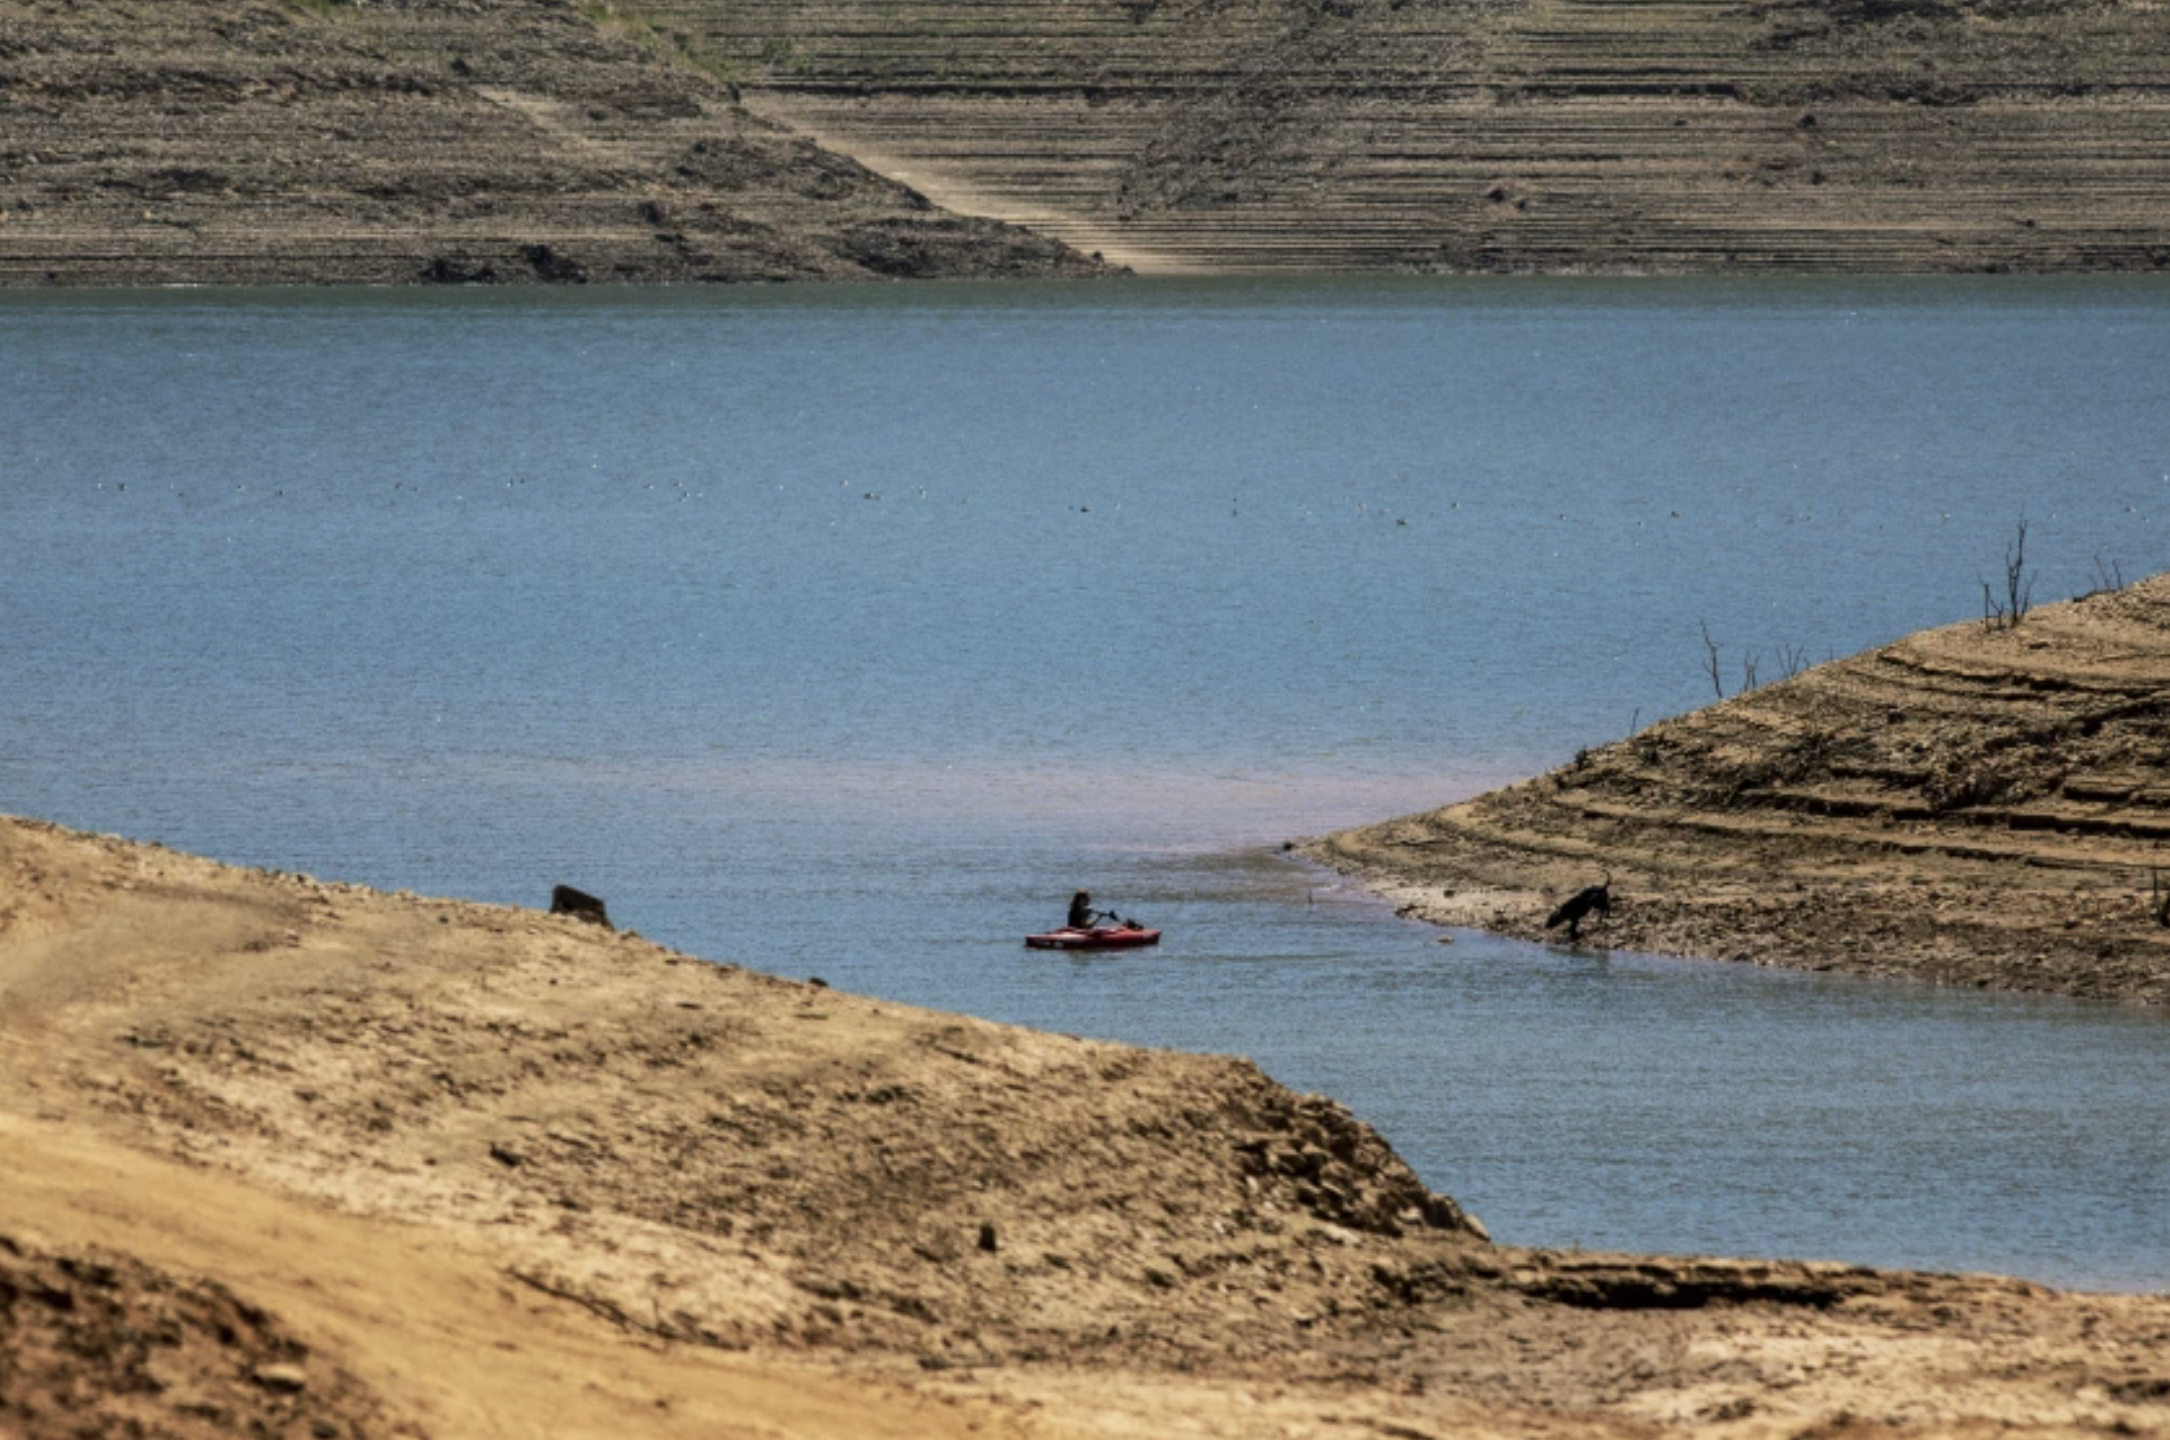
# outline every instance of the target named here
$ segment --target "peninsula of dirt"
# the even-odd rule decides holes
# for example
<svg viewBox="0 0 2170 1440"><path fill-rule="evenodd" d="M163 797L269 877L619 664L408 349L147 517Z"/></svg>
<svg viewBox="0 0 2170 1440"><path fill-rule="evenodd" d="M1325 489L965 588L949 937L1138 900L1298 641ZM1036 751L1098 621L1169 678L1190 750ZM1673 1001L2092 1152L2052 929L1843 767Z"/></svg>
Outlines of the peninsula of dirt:
<svg viewBox="0 0 2170 1440"><path fill-rule="evenodd" d="M1194 272L2143 272L2170 269L2170 29L2155 0L922 0L0 0L0 284L662 282Z"/></svg>
<svg viewBox="0 0 2170 1440"><path fill-rule="evenodd" d="M575 919L253 871L28 821L0 820L0 1432L10 1436L549 1437L695 1436L1340 1437L2158 1433L2170 1428L2170 1297L2065 1296L2008 1280L1885 1273L1818 1263L1639 1258L1510 1248L1421 1182L1375 1132L1328 1099L1289 1093L1242 1060L1141 1050L910 1009L682 954Z"/></svg>
<svg viewBox="0 0 2170 1440"><path fill-rule="evenodd" d="M2068 602L1917 633L1874 651L1817 667L1582 753L1550 774L1439 810L1331 836L1310 848L1320 860L1368 879L1420 918L1537 938L1565 936L1545 922L1569 895L1609 880L1610 909L1582 920L1582 941L1664 953L2158 1004L2170 998L2170 589L2170 574Z"/></svg>

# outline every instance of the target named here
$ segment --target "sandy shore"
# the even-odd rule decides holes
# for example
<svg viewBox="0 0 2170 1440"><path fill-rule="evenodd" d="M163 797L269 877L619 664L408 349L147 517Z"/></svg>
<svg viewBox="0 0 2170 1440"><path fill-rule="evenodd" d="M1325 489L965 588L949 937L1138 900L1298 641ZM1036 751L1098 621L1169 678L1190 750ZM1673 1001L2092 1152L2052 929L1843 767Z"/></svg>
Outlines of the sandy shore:
<svg viewBox="0 0 2170 1440"><path fill-rule="evenodd" d="M1328 837L1309 848L1317 859L1365 878L1417 917L1537 939L1563 937L1544 922L1561 900L1609 877L1614 910L1586 923L1583 942L1662 953L2154 1004L2170 1003L2170 910L2165 909L2170 791L2162 760L2170 733L2170 575L2032 611L2016 626L1968 622L1918 633L1871 652L1830 663L1587 751L1548 775L1438 810Z"/></svg>
<svg viewBox="0 0 2170 1440"><path fill-rule="evenodd" d="M1291 1094L1245 1062L1074 1040L887 1004L691 957L568 919L249 871L26 821L0 822L0 1434L99 1435L1399 1436L1544 1434L2140 1433L2170 1428L2170 1298L2066 1296L2009 1280L1889 1274L1838 1266L1549 1253L1494 1246L1448 1197L1430 1194L1382 1139L1327 1098Z"/></svg>

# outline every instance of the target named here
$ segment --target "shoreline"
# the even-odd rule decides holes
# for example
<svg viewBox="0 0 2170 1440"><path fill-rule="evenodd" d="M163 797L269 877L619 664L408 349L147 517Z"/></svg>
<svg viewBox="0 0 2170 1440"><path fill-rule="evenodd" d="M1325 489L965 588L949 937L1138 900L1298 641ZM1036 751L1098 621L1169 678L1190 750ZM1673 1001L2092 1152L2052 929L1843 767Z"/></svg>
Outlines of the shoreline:
<svg viewBox="0 0 2170 1440"><path fill-rule="evenodd" d="M1432 8L1419 22L1399 4L1273 4L1228 11L936 1L907 16L867 0L801 6L493 0L407 5L114 0L96 7L0 6L0 99L10 144L0 156L0 287L156 283L617 284L1162 274L2140 274L2170 271L2170 235L2153 200L2164 179L2163 35L2144 6L2024 7L1990 13L1935 3L1871 13L1823 0L1746 10L1691 8L1642 33L1599 6Z"/></svg>
<svg viewBox="0 0 2170 1440"><path fill-rule="evenodd" d="M97 6L0 13L0 102L10 146L0 156L0 288L181 285L551 286L1111 275L1115 268L1023 227L939 209L916 190L747 111L735 85L563 0L495 0L473 5L215 4L208 0L115 1Z"/></svg>
<svg viewBox="0 0 2170 1440"><path fill-rule="evenodd" d="M1971 621L1916 633L1873 651L1828 663L1583 752L1567 765L1470 800L1305 842L1305 856L1368 884L1410 917L1542 942L1562 939L1546 920L1569 895L1609 880L1610 914L1592 913L1581 943L1666 955L2151 1005L2170 1004L2170 908L2163 907L2163 841L2170 838L2170 784L2160 787L2158 738L2170 724L2170 575L2034 610L2014 627Z"/></svg>
<svg viewBox="0 0 2170 1440"><path fill-rule="evenodd" d="M0 1417L36 1440L131 1416L179 1437L218 1433L192 1405L293 1435L716 1435L749 1422L791 1436L903 1435L1061 1437L1181 1433L1226 1437L1793 1435L1808 1427L1944 1436L1991 1425L2057 1435L2170 1431L2170 1389L2156 1360L2170 1295L2070 1295L2016 1280L1875 1270L1841 1263L1570 1253L1493 1244L1450 1197L1429 1192L1380 1136L1329 1098L1288 1092L1246 1061L1075 1039L890 1004L693 957L568 917L229 867L150 845L0 818L0 1280L51 1305L0 1307L0 1335L20 1362L0 1380Z"/></svg>

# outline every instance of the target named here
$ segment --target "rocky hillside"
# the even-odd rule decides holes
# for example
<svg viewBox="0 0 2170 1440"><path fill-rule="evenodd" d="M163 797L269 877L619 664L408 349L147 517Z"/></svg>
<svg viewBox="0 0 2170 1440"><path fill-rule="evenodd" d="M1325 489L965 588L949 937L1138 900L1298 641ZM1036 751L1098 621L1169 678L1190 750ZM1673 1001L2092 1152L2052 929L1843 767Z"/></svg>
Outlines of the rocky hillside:
<svg viewBox="0 0 2170 1440"><path fill-rule="evenodd" d="M983 213L1023 220L1089 249L1152 268L1419 271L1719 270L1922 271L2163 269L2170 251L2170 30L2154 0L1245 0L677 0L616 0L611 8L678 32L741 78L748 104Z"/></svg>
<svg viewBox="0 0 2170 1440"><path fill-rule="evenodd" d="M1631 948L1908 976L1946 983L2170 1003L2170 574L2083 599L1918 633L1872 652L1826 664L1586 752L1551 774L1459 805L1328 838L1316 848L1326 861L1373 877L1426 917L1540 938L1554 904L1609 877L1613 912L1588 919L1583 939Z"/></svg>
<svg viewBox="0 0 2170 1440"><path fill-rule="evenodd" d="M0 283L496 280L664 281L1098 273L1091 254L1157 271L2128 271L2170 268L2170 34L2155 0L958 0L0 0Z"/></svg>
<svg viewBox="0 0 2170 1440"><path fill-rule="evenodd" d="M645 32L605 25L567 0L0 0L0 284L707 281L1093 274L1101 268L1056 241L940 210L915 191L746 113L728 85Z"/></svg>

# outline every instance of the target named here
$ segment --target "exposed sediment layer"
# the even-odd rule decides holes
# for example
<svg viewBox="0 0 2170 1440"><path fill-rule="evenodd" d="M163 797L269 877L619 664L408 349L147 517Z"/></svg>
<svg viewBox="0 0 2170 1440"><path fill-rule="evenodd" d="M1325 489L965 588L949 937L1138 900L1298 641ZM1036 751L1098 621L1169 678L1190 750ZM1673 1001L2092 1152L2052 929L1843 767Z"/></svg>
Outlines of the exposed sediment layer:
<svg viewBox="0 0 2170 1440"><path fill-rule="evenodd" d="M1097 274L1102 268L1055 240L940 209L913 190L745 112L728 85L638 32L602 25L569 0L415 0L409 4L191 0L0 0L0 285L674 282Z"/></svg>
<svg viewBox="0 0 2170 1440"><path fill-rule="evenodd" d="M2003 0L1465 0L933 0L905 7L868 0L642 0L618 6L690 36L741 77L748 105L878 161L933 193L972 193L983 208L1152 270L1361 271L1779 270L1883 272L2145 270L2170 263L2170 29L2153 3Z"/></svg>
<svg viewBox="0 0 2170 1440"><path fill-rule="evenodd" d="M2170 584L2170 575L2027 612L2019 623L1970 622L1918 633L1874 651L1814 668L1584 753L1551 774L1432 812L1332 836L1313 847L1320 859L1370 878L1422 917L1542 939L1555 904L1609 876L1613 911L1585 920L1584 938L1624 948L2163 1004L2170 991Z"/></svg>
<svg viewBox="0 0 2170 1440"><path fill-rule="evenodd" d="M1448 1197L1431 1193L1378 1135L1328 1099L1291 1093L1242 1060L1139 1050L911 1009L689 957L574 919L230 868L152 847L0 817L0 1432L33 1440L119 1435L662 1437L1317 1437L1840 1433L1871 1416L1879 1435L2149 1433L2170 1425L2170 1298L2062 1296L2011 1280L1888 1273L1836 1264L1567 1254L1493 1245Z"/></svg>
<svg viewBox="0 0 2170 1440"><path fill-rule="evenodd" d="M1100 274L1088 254L1154 271L2155 271L2170 265L2170 29L2153 0L1017 0L402 0L102 0L0 0L0 284L817 279Z"/></svg>

